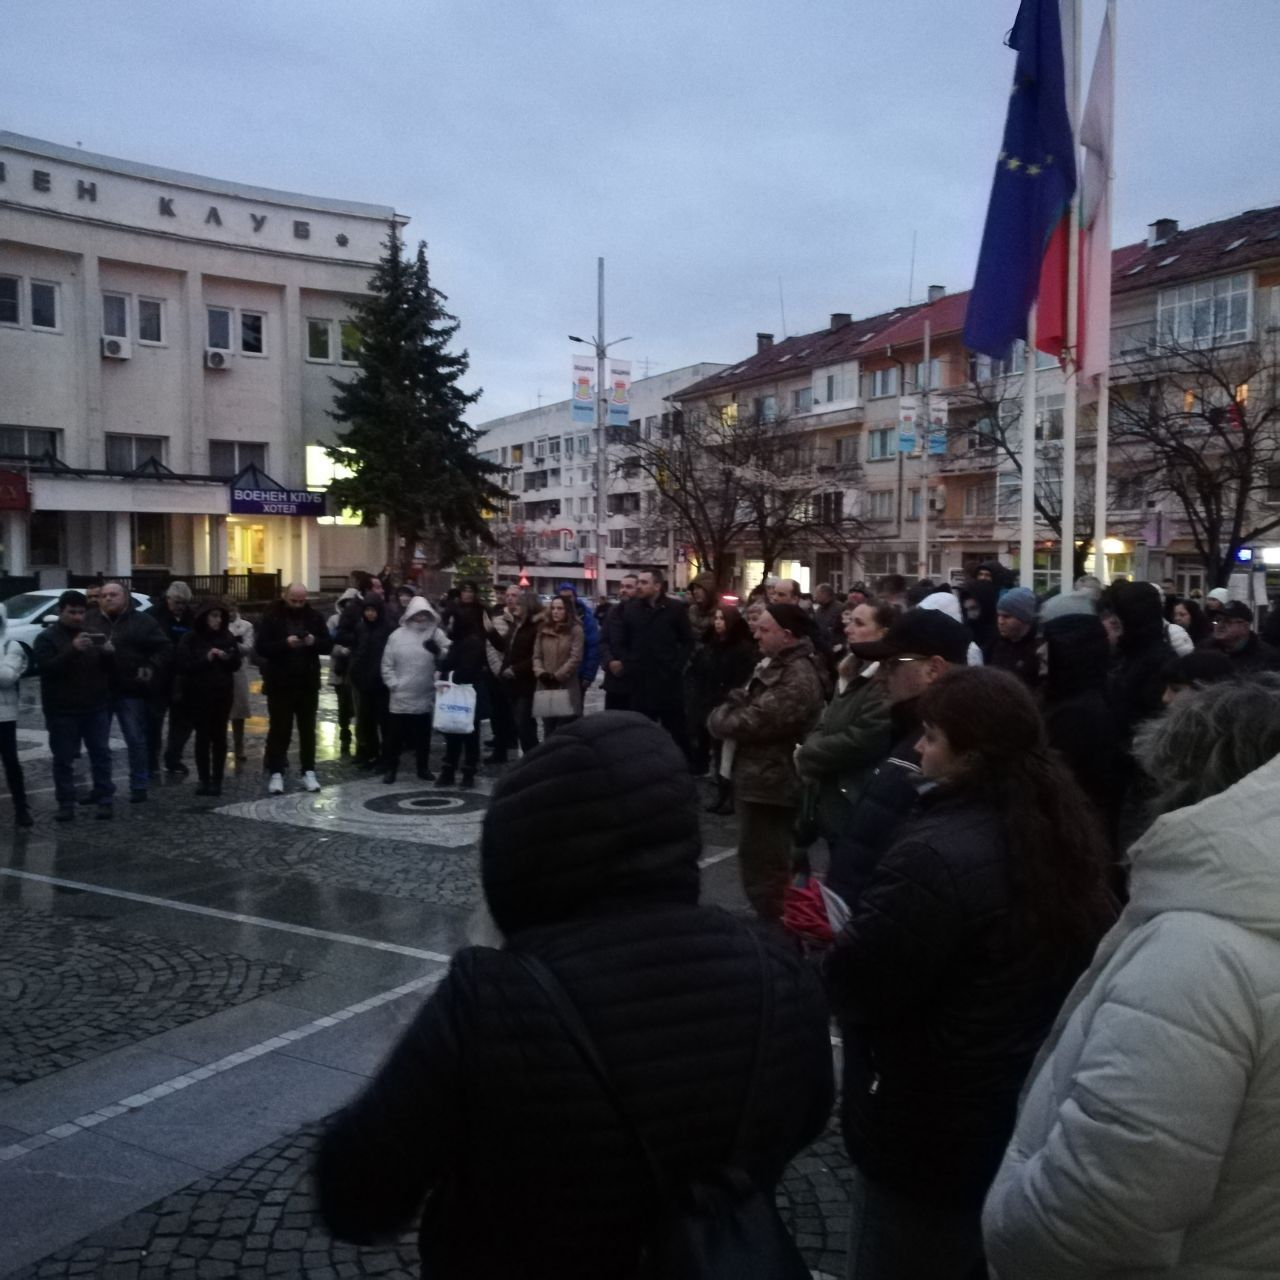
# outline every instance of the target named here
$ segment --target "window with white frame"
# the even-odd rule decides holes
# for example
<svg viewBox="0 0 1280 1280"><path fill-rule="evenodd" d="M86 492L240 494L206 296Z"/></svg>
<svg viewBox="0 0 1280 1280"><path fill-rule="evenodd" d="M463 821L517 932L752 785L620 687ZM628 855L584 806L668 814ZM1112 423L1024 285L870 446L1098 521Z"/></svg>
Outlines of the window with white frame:
<svg viewBox="0 0 1280 1280"><path fill-rule="evenodd" d="M835 458L837 463L842 464L856 463L858 459L858 436L852 435L837 438L835 442Z"/></svg>
<svg viewBox="0 0 1280 1280"><path fill-rule="evenodd" d="M624 531L620 528L613 528L608 531L610 548L619 549L623 547L623 537Z"/></svg>
<svg viewBox="0 0 1280 1280"><path fill-rule="evenodd" d="M235 478L244 468L252 464L265 471L267 467L267 444L263 442L253 442L218 440L210 439L209 444L209 474L220 479L230 480Z"/></svg>
<svg viewBox="0 0 1280 1280"><path fill-rule="evenodd" d="M242 355L265 356L265 314L256 312L240 311L240 351Z"/></svg>
<svg viewBox="0 0 1280 1280"><path fill-rule="evenodd" d="M130 472L154 458L163 464L166 460L168 437L118 434L107 434L105 438L107 471Z"/></svg>
<svg viewBox="0 0 1280 1280"><path fill-rule="evenodd" d="M870 394L871 398L894 396L899 394L899 367L895 365L890 367L875 370L870 373Z"/></svg>
<svg viewBox="0 0 1280 1280"><path fill-rule="evenodd" d="M823 370L819 370L814 384L825 403L836 403L856 400L858 392L858 364L848 363Z"/></svg>
<svg viewBox="0 0 1280 1280"><path fill-rule="evenodd" d="M807 413L813 408L813 387L803 387L792 391L792 413Z"/></svg>
<svg viewBox="0 0 1280 1280"><path fill-rule="evenodd" d="M307 360L327 363L332 361L332 322L327 319L311 319L307 320Z"/></svg>
<svg viewBox="0 0 1280 1280"><path fill-rule="evenodd" d="M907 509L906 518L909 520L919 520L920 516L921 498L921 492L920 488L917 487L908 489L907 496Z"/></svg>
<svg viewBox="0 0 1280 1280"><path fill-rule="evenodd" d="M15 458L40 458L47 453L54 457L59 456L58 439L60 433L56 430L5 425L0 427L0 457Z"/></svg>
<svg viewBox="0 0 1280 1280"><path fill-rule="evenodd" d="M895 427L886 427L867 431L867 460L882 460L894 456L896 449L896 440L897 432Z"/></svg>
<svg viewBox="0 0 1280 1280"><path fill-rule="evenodd" d="M1162 291L1158 299L1157 330L1161 342L1183 346L1200 346L1245 341L1250 335L1252 293L1249 274L1237 275L1195 282Z"/></svg>
<svg viewBox="0 0 1280 1280"><path fill-rule="evenodd" d="M140 297L137 301L137 332L138 340L141 344L164 345L163 300Z"/></svg>
<svg viewBox="0 0 1280 1280"><path fill-rule="evenodd" d="M207 324L206 345L212 349L228 351L232 350L232 327L233 313L230 308L216 307L207 307Z"/></svg>
<svg viewBox="0 0 1280 1280"><path fill-rule="evenodd" d="M0 275L0 324L18 326L21 322L21 308L20 304L21 286L21 277Z"/></svg>
<svg viewBox="0 0 1280 1280"><path fill-rule="evenodd" d="M872 579L898 571L898 553L891 551L864 551L860 555L864 575L868 578Z"/></svg>
<svg viewBox="0 0 1280 1280"><path fill-rule="evenodd" d="M913 369L913 377L914 389L918 391L939 389L941 382L941 361L935 357L929 361L927 371L924 361L916 362Z"/></svg>
<svg viewBox="0 0 1280 1280"><path fill-rule="evenodd" d="M890 489L870 491L866 494L867 518L874 520L891 520L894 515L894 491Z"/></svg>
<svg viewBox="0 0 1280 1280"><path fill-rule="evenodd" d="M33 280L30 283L30 323L32 328L55 331L60 329L59 287L56 283Z"/></svg>
<svg viewBox="0 0 1280 1280"><path fill-rule="evenodd" d="M777 395L765 395L755 399L753 403L754 412L758 422L769 423L776 421L778 413Z"/></svg>
<svg viewBox="0 0 1280 1280"><path fill-rule="evenodd" d="M1019 520L1021 513L1021 497L1022 493L1021 474L1016 472L1002 472L997 475L996 502L996 514L998 519L1009 522Z"/></svg>
<svg viewBox="0 0 1280 1280"><path fill-rule="evenodd" d="M582 434L577 437L577 443L576 450L579 457L584 457L590 454L591 441L589 434Z"/></svg>
<svg viewBox="0 0 1280 1280"><path fill-rule="evenodd" d="M129 310L129 301L126 295L114 293L103 293L102 298L103 313L102 318L102 335L108 337L127 338L129 334L128 314Z"/></svg>
<svg viewBox="0 0 1280 1280"><path fill-rule="evenodd" d="M995 512L996 490L994 485L985 483L966 488L964 496L963 512L965 517L991 519Z"/></svg>
<svg viewBox="0 0 1280 1280"><path fill-rule="evenodd" d="M340 339L339 360L340 364L351 365L358 363L362 343L360 331L358 325L353 320L341 320L339 324L339 335Z"/></svg>
<svg viewBox="0 0 1280 1280"><path fill-rule="evenodd" d="M1146 503L1146 481L1144 476L1119 476L1112 479L1113 493L1111 504L1113 510L1122 511L1144 510Z"/></svg>

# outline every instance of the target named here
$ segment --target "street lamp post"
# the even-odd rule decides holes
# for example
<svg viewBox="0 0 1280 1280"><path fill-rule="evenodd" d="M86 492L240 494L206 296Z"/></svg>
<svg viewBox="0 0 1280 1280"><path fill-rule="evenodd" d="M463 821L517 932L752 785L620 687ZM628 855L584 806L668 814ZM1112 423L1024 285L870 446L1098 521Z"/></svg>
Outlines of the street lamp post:
<svg viewBox="0 0 1280 1280"><path fill-rule="evenodd" d="M604 258L598 257L598 310L596 334L590 340L569 334L570 341L593 347L596 359L596 397L595 410L597 445L596 470L596 552L597 595L607 595L607 502L609 473L607 435L607 405L605 381L605 360L609 348L631 339L624 337L605 343L604 270Z"/></svg>

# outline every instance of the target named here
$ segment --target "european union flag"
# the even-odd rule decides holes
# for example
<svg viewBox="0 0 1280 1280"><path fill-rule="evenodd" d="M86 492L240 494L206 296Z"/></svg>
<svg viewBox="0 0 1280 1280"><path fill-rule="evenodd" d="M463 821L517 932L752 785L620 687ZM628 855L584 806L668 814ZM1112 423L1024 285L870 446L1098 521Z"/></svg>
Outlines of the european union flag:
<svg viewBox="0 0 1280 1280"><path fill-rule="evenodd" d="M1023 0L1008 42L1018 55L1005 129L992 189L975 281L967 310L963 340L970 349L999 358L1007 357L1014 341L1027 336L1028 313L1037 296L1042 262L1056 227L1068 213L1076 187L1075 147L1067 108L1063 44L1059 0Z"/></svg>

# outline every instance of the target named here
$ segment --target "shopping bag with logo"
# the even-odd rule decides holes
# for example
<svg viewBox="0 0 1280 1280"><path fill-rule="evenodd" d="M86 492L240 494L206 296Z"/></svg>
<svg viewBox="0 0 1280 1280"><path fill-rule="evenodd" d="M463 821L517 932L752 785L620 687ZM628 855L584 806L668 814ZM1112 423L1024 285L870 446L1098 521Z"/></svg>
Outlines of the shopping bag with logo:
<svg viewBox="0 0 1280 1280"><path fill-rule="evenodd" d="M445 682L437 684L434 717L434 728L445 734L470 734L475 727L476 691L473 685Z"/></svg>

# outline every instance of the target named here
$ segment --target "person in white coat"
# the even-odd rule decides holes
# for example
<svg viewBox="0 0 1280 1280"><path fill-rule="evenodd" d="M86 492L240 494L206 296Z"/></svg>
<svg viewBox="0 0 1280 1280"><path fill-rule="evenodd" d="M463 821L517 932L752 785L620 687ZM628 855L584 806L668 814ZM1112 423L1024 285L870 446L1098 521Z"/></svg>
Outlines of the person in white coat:
<svg viewBox="0 0 1280 1280"><path fill-rule="evenodd" d="M1159 818L1131 849L1130 901L1065 1005L1047 1045L983 1214L985 1246L992 1274L1000 1280L1128 1280L1157 1275L1175 1280L1260 1280L1280 1273L1280 848L1280 680L1265 676L1249 682L1222 684L1182 698L1138 737L1139 758L1159 791Z"/></svg>
<svg viewBox="0 0 1280 1280"><path fill-rule="evenodd" d="M450 642L440 624L439 616L424 597L414 596L408 604L397 627L387 640L381 663L381 677L390 694L390 712L384 758L384 782L395 783L402 751L411 742L415 746L417 777L427 782L434 778L429 763L437 663L448 651Z"/></svg>
<svg viewBox="0 0 1280 1280"><path fill-rule="evenodd" d="M241 660L233 675L233 697L229 715L232 733L234 758L238 765L247 761L244 740L245 722L251 714L249 669L254 649L254 626L240 615L238 604L232 600L227 600L228 619L227 628L236 641Z"/></svg>
<svg viewBox="0 0 1280 1280"><path fill-rule="evenodd" d="M16 734L16 724L19 706L19 683L27 667L27 653L19 642L6 636L7 614L4 604L0 602L0 756L14 809L14 821L17 826L27 828L33 825L26 794L24 776L18 754Z"/></svg>

